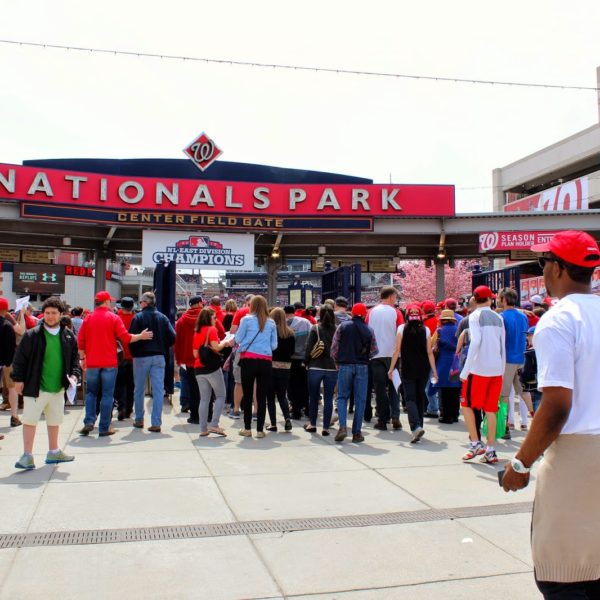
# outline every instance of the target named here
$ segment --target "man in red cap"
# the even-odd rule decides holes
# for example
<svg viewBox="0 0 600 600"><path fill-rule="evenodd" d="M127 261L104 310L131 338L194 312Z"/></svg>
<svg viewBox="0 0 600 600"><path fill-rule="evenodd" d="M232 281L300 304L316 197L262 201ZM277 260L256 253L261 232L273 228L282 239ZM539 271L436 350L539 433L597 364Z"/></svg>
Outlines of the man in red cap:
<svg viewBox="0 0 600 600"><path fill-rule="evenodd" d="M597 365L600 354L600 298L591 293L591 278L596 267L600 266L600 247L589 234L579 231L564 231L556 234L548 243L534 246L530 249L540 254L539 260L548 294L560 299L537 324L533 340L538 368L538 387L542 392L542 400L529 432L520 450L506 467L503 483L503 489L515 491L528 485L530 467L544 453L544 459L538 471L531 539L535 575L538 587L546 598L600 598L600 537L594 524L598 519L598 499L600 495L600 470L597 465L600 454L600 370Z"/></svg>
<svg viewBox="0 0 600 600"><path fill-rule="evenodd" d="M504 324L501 317L491 309L491 300L496 297L488 286L478 286L473 293L478 308L469 316L470 343L465 363L460 378L463 383L462 403L464 415L470 438L470 447L463 457L466 462L482 454L481 463L496 463L498 459L495 450L496 426L496 418L506 359ZM479 439L474 409L483 410L487 417L488 429L486 448Z"/></svg>
<svg viewBox="0 0 600 600"><path fill-rule="evenodd" d="M335 442L342 442L347 436L346 420L347 416L347 407L351 392L354 392L355 407L352 428L352 442L359 443L365 440L361 432L367 396L369 359L376 355L378 350L374 330L364 322L367 314L367 309L364 303L355 303L352 309L352 319L341 323L336 330L333 339L330 353L338 368L338 392L337 405L339 420L339 430L335 438Z"/></svg>
<svg viewBox="0 0 600 600"><path fill-rule="evenodd" d="M99 436L106 436L114 434L115 430L110 428L115 384L118 368L117 349L117 339L124 346L142 340L152 339L153 334L146 329L137 335L129 334L120 317L111 311L111 302L115 301L107 291L100 291L95 296L95 310L86 318L81 326L78 337L78 343L81 358L85 360L86 368L86 389L84 427L78 432L86 437L94 428L97 416L96 409L96 399L101 388Z"/></svg>

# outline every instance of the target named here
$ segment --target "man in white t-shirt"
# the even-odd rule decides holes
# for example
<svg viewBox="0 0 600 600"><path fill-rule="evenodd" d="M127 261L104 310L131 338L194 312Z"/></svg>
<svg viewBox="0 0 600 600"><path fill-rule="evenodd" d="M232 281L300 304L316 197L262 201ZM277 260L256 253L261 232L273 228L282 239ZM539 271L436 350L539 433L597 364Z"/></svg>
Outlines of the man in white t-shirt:
<svg viewBox="0 0 600 600"><path fill-rule="evenodd" d="M469 315L470 342L465 363L460 378L463 383L461 404L470 439L470 448L463 456L463 460L467 461L481 455L480 462L493 464L498 461L495 449L496 427L496 419L506 361L505 354L505 331L502 318L491 309L491 301L495 296L488 286L478 286L473 292L477 309ZM475 410L484 411L487 418L487 446L484 447L478 436Z"/></svg>
<svg viewBox="0 0 600 600"><path fill-rule="evenodd" d="M544 453L544 459L539 469L532 526L532 551L537 585L545 598L600 598L600 539L597 528L600 493L600 372L598 361L600 354L600 298L591 294L591 278L596 267L600 266L600 250L595 239L581 231L558 232L548 243L534 246L531 250L541 254L539 260L548 294L561 300L546 313L537 325L533 341L538 365L538 386L542 393L542 400L529 433L518 453L506 467L503 483L503 489L515 491L528 485L531 465Z"/></svg>
<svg viewBox="0 0 600 600"><path fill-rule="evenodd" d="M388 372L390 368L391 358L395 348L397 327L405 322L402 315L395 307L397 296L397 290L391 286L384 286L380 292L380 302L369 311L366 322L374 331L378 349L377 353L370 361L370 371L376 398L376 403L378 414L378 420L373 428L385 431L391 414L393 429L401 429L400 416L400 404L398 395L393 390L388 388Z"/></svg>

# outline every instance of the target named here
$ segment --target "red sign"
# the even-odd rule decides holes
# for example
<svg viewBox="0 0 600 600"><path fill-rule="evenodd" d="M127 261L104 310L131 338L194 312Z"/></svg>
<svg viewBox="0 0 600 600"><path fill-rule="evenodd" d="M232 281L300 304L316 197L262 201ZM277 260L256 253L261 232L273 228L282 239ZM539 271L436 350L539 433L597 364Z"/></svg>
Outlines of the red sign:
<svg viewBox="0 0 600 600"><path fill-rule="evenodd" d="M589 206L588 181L588 177L582 177L548 189L536 194L509 203L504 206L504 212L528 211L545 212L566 211L587 210Z"/></svg>
<svg viewBox="0 0 600 600"><path fill-rule="evenodd" d="M521 231L517 232L503 231L505 232L482 232L479 236L479 253L504 253L516 250L529 250L533 245L547 242L554 236L556 232Z"/></svg>
<svg viewBox="0 0 600 600"><path fill-rule="evenodd" d="M35 202L39 205L65 205L74 210L81 206L108 211L151 211L156 214L163 212L195 212L255 217L334 217L340 219L415 216L455 216L454 185L410 185L376 184L367 185L283 184L163 179L115 176L0 164L0 200Z"/></svg>
<svg viewBox="0 0 600 600"><path fill-rule="evenodd" d="M81 277L85 277L92 278L95 276L95 269L88 267L76 266L66 265L65 268L65 275ZM105 274L105 280L112 280L112 272L108 271Z"/></svg>
<svg viewBox="0 0 600 600"><path fill-rule="evenodd" d="M213 140L204 133L201 133L190 145L184 149L184 152L201 171L204 171L223 153L216 145Z"/></svg>

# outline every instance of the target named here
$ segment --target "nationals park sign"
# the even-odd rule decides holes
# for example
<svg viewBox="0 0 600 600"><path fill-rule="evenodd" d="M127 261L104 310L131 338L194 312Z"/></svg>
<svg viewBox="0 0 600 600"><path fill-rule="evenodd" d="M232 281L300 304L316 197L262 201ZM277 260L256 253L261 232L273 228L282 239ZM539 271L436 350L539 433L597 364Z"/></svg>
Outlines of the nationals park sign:
<svg viewBox="0 0 600 600"><path fill-rule="evenodd" d="M428 216L449 217L455 215L454 185L338 184L310 184L260 183L116 176L5 164L0 164L0 201L14 201L20 204L22 217L49 220L98 223L114 225L160 228L215 228L251 230L325 230L348 231L373 230L373 218L390 218Z"/></svg>

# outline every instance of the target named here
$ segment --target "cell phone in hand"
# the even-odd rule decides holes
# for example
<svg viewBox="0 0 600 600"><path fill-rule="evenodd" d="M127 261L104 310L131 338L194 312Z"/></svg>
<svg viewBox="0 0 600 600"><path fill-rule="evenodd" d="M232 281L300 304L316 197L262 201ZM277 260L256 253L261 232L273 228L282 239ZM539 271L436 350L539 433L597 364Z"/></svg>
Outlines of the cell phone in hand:
<svg viewBox="0 0 600 600"><path fill-rule="evenodd" d="M505 471L504 469L497 471L498 481L500 486L502 487L503 485L503 477L505 473Z"/></svg>

